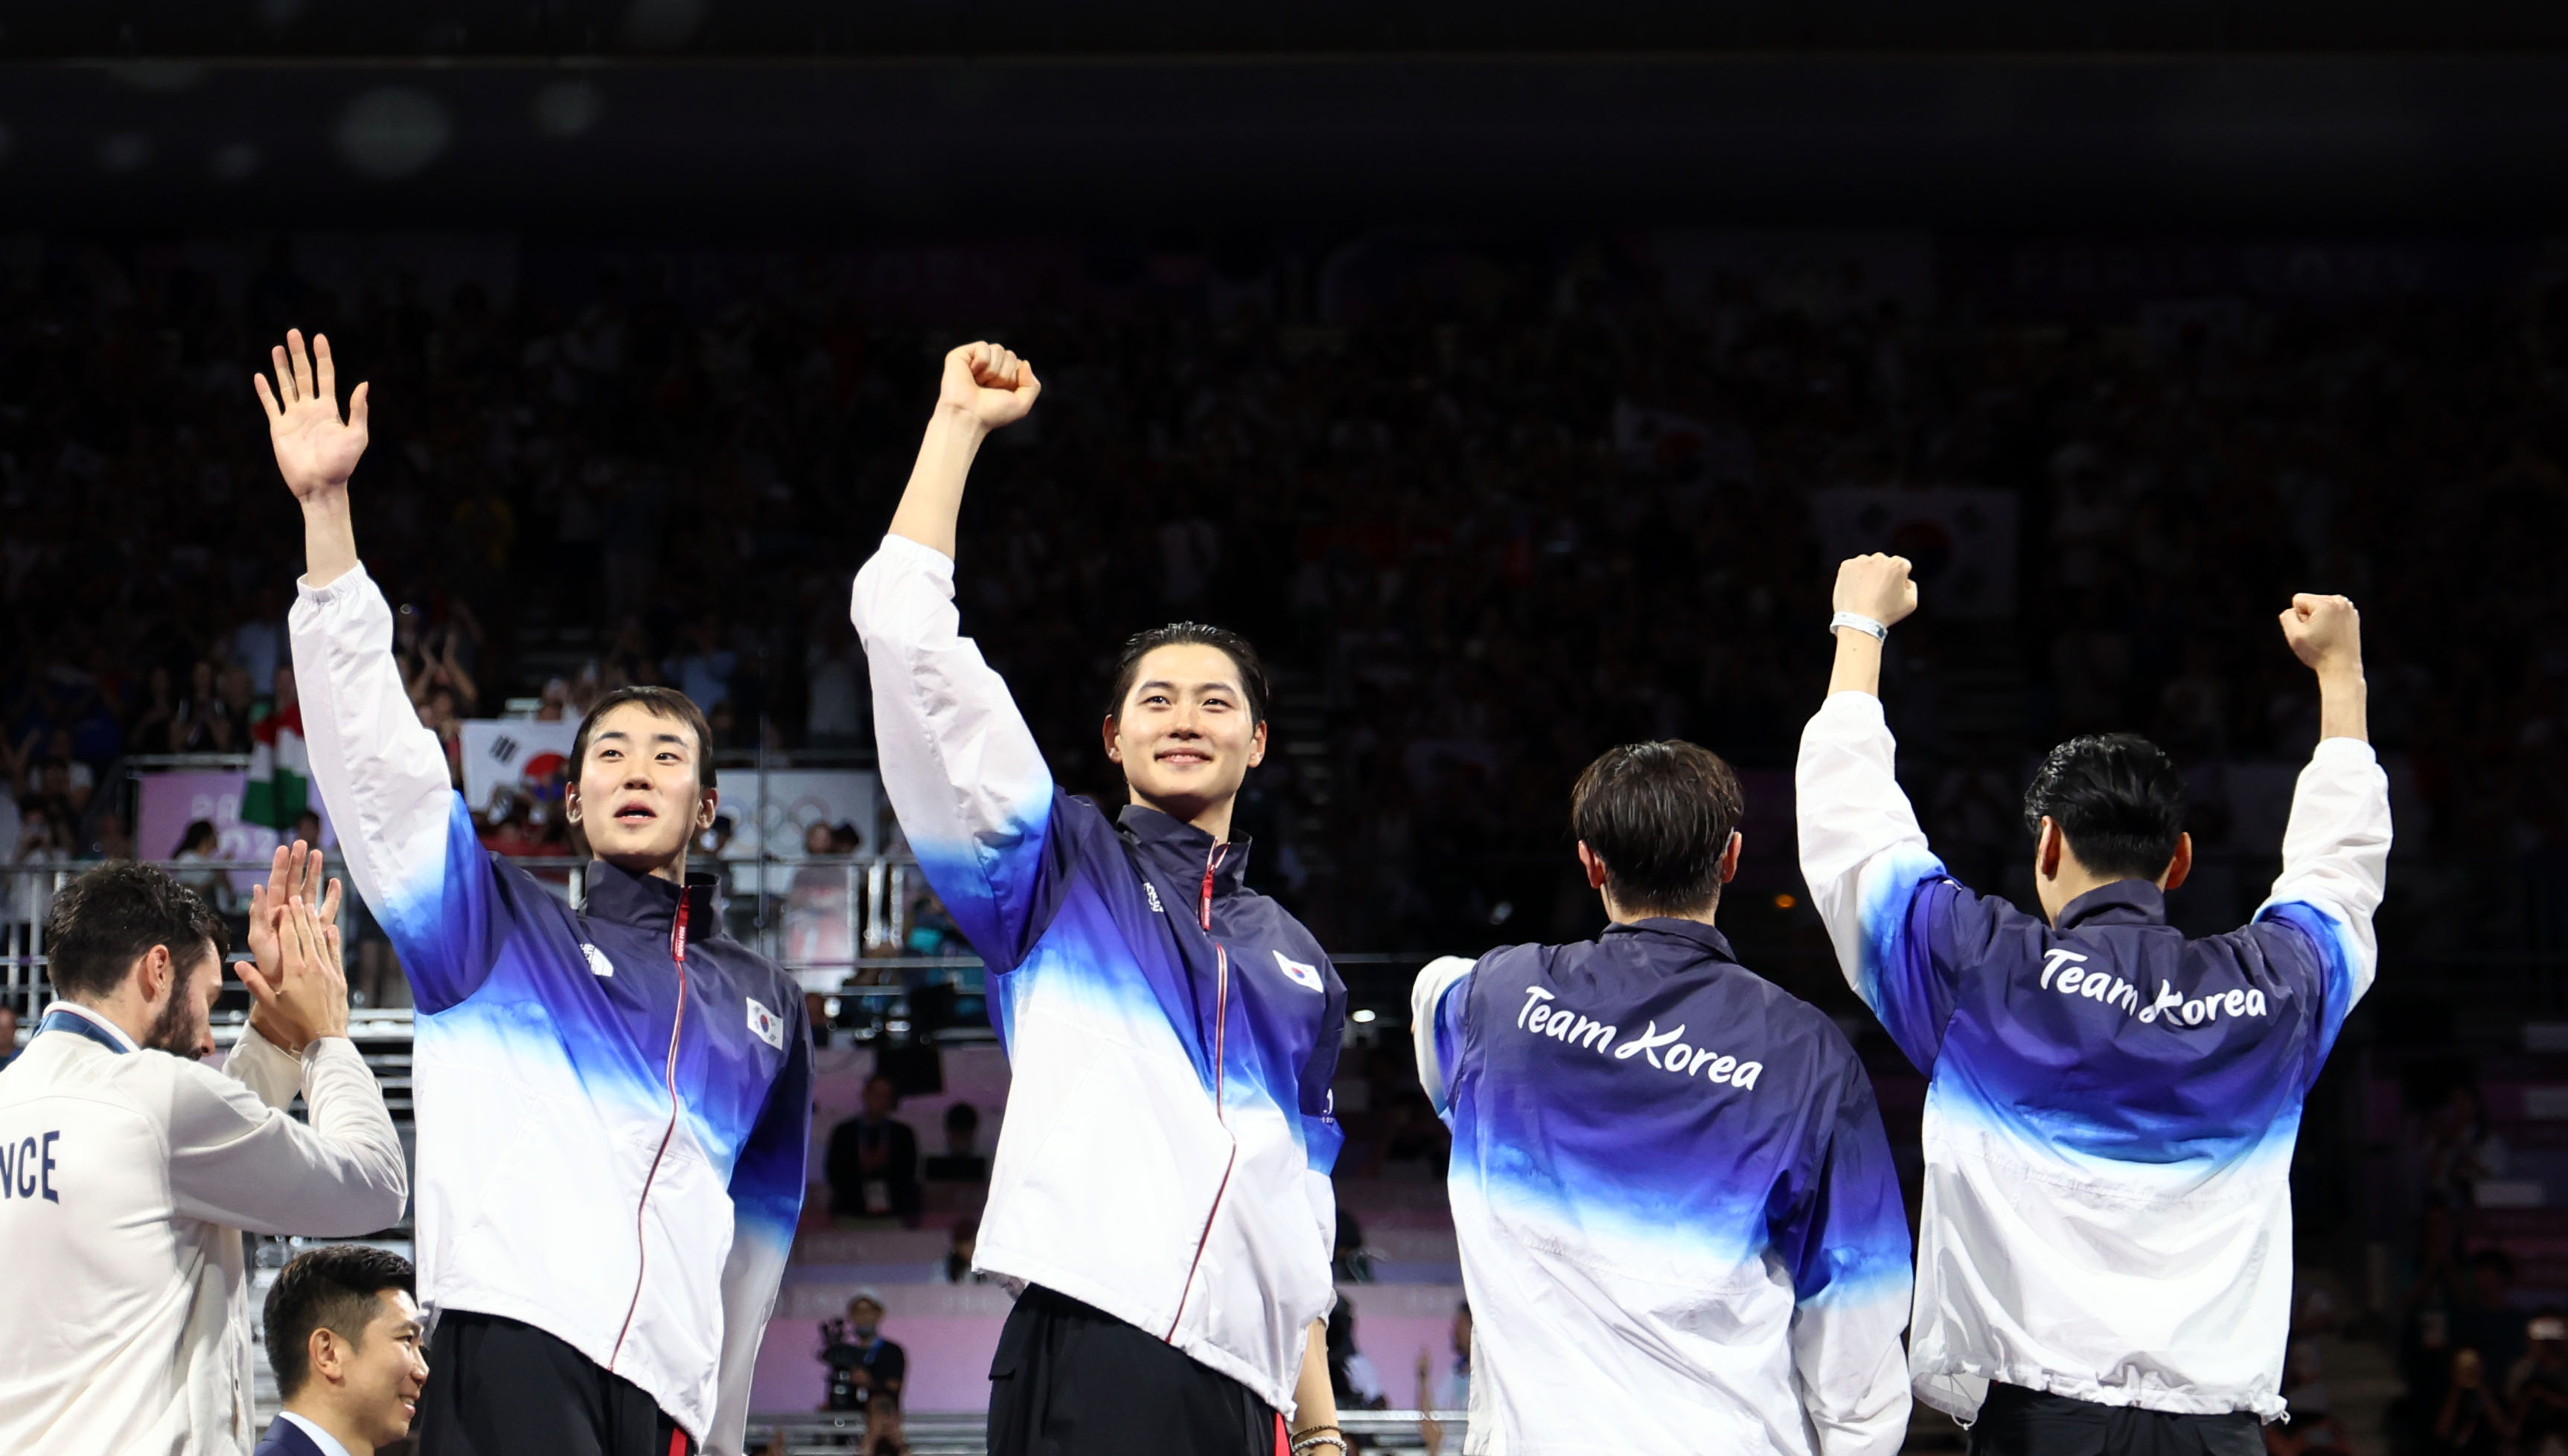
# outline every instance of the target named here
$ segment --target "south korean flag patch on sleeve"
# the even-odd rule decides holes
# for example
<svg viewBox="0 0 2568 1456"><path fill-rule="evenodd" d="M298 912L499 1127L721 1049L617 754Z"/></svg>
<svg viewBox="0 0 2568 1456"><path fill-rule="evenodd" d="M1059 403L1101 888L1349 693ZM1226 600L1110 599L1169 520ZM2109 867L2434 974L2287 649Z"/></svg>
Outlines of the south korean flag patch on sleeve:
<svg viewBox="0 0 2568 1456"><path fill-rule="evenodd" d="M750 1031L776 1049L783 1050L785 1046L786 1028L779 1015L753 997L747 999L747 1026Z"/></svg>
<svg viewBox="0 0 2568 1456"><path fill-rule="evenodd" d="M1321 991L1325 989L1323 978L1316 966L1291 959L1278 950L1273 953L1283 973L1296 984L1313 991Z"/></svg>

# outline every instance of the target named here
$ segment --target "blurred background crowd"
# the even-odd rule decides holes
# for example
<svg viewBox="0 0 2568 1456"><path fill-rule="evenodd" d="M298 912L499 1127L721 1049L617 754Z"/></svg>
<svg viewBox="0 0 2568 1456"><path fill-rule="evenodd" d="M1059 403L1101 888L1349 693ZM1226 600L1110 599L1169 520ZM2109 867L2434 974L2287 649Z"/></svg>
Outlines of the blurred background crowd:
<svg viewBox="0 0 2568 1456"><path fill-rule="evenodd" d="M2568 301L2542 248L2267 248L2170 255L2203 276L2076 280L2111 253L1857 237L1767 256L1661 236L1507 246L1359 238L1325 249L1269 240L1067 243L1013 254L558 253L424 286L419 263L338 255L308 267L289 240L130 247L22 235L0 257L1 720L19 856L129 853L119 766L134 755L241 751L276 698L300 533L270 466L246 378L289 323L332 335L344 378L373 380L375 442L359 480L360 541L401 611L401 647L423 718L445 732L524 698L552 717L621 682L673 682L709 709L725 749L860 763L870 748L863 660L845 624L846 583L888 518L951 332L901 295L997 281L980 321L1040 364L1049 392L1034 423L997 441L974 481L960 577L966 626L1005 674L1068 786L1111 789L1096 734L1107 656L1136 626L1198 616L1247 630L1276 667L1278 746L1247 810L1266 882L1335 945L1398 950L1577 931L1592 912L1566 868L1565 787L1594 751L1633 737L1692 737L1753 770L1782 770L1824 679L1824 608L1832 495L1953 486L2013 517L1994 546L1887 538L1925 560L1927 611L1896 639L1890 698L1910 788L1958 874L2002 890L2024 856L2016 803L2028 756L2072 731L2147 730L2195 774L2204 849L2269 865L2276 845L2223 768L2298 761L2315 737L2315 701L2270 624L2291 589L2345 590L2365 607L2379 741L2400 762L2402 864L2384 933L2401 950L2461 958L2558 951L2568 894L2568 653L2538 629L2568 483ZM1753 776L1757 885L1787 888L1787 803ZM1932 573L1953 561L2013 578L1952 614ZM2204 921L2233 921L2262 892L2206 876Z"/></svg>

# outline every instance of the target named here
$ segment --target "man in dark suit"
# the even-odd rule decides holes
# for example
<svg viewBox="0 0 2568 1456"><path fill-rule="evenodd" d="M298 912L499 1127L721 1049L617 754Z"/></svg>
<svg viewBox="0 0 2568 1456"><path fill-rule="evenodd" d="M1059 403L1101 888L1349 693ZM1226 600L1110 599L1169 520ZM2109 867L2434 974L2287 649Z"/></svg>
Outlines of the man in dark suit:
<svg viewBox="0 0 2568 1456"><path fill-rule="evenodd" d="M831 1190L831 1214L836 1217L895 1218L913 1225L921 1209L917 1142L913 1129L889 1116L898 1104L898 1090L891 1077L877 1073L866 1081L860 1114L842 1122L831 1132L825 1173Z"/></svg>
<svg viewBox="0 0 2568 1456"><path fill-rule="evenodd" d="M407 1436L427 1377L423 1317L414 1297L415 1279L411 1262L387 1251L359 1246L334 1246L306 1252L286 1266L267 1294L263 1311L264 1336L284 1408L258 1445L254 1456L366 1456Z"/></svg>

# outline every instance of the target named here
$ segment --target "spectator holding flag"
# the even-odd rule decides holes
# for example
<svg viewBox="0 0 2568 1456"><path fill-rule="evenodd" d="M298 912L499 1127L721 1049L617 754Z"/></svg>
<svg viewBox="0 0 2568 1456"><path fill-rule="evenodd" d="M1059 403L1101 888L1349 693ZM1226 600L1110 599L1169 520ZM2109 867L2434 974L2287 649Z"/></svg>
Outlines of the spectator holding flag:
<svg viewBox="0 0 2568 1456"><path fill-rule="evenodd" d="M251 728L251 765L240 811L241 821L285 831L293 828L309 801L310 766L292 667L278 667L274 676L274 708Z"/></svg>

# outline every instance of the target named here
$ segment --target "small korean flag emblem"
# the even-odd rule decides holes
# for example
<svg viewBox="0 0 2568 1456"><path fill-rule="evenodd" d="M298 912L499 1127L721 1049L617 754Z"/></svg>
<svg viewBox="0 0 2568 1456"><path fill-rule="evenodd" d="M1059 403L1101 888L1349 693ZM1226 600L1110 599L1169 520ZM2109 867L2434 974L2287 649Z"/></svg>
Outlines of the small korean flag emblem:
<svg viewBox="0 0 2568 1456"><path fill-rule="evenodd" d="M598 977L612 977L616 971L610 959L598 947L590 943L583 943L580 947L590 969Z"/></svg>
<svg viewBox="0 0 2568 1456"><path fill-rule="evenodd" d="M753 1033L776 1049L784 1049L786 1032L784 1025L776 1013L753 997L747 1000L747 1026Z"/></svg>
<svg viewBox="0 0 2568 1456"><path fill-rule="evenodd" d="M1287 957L1279 950L1274 953L1281 970L1295 983L1313 991L1324 991L1324 982L1317 968L1313 965L1293 960Z"/></svg>

